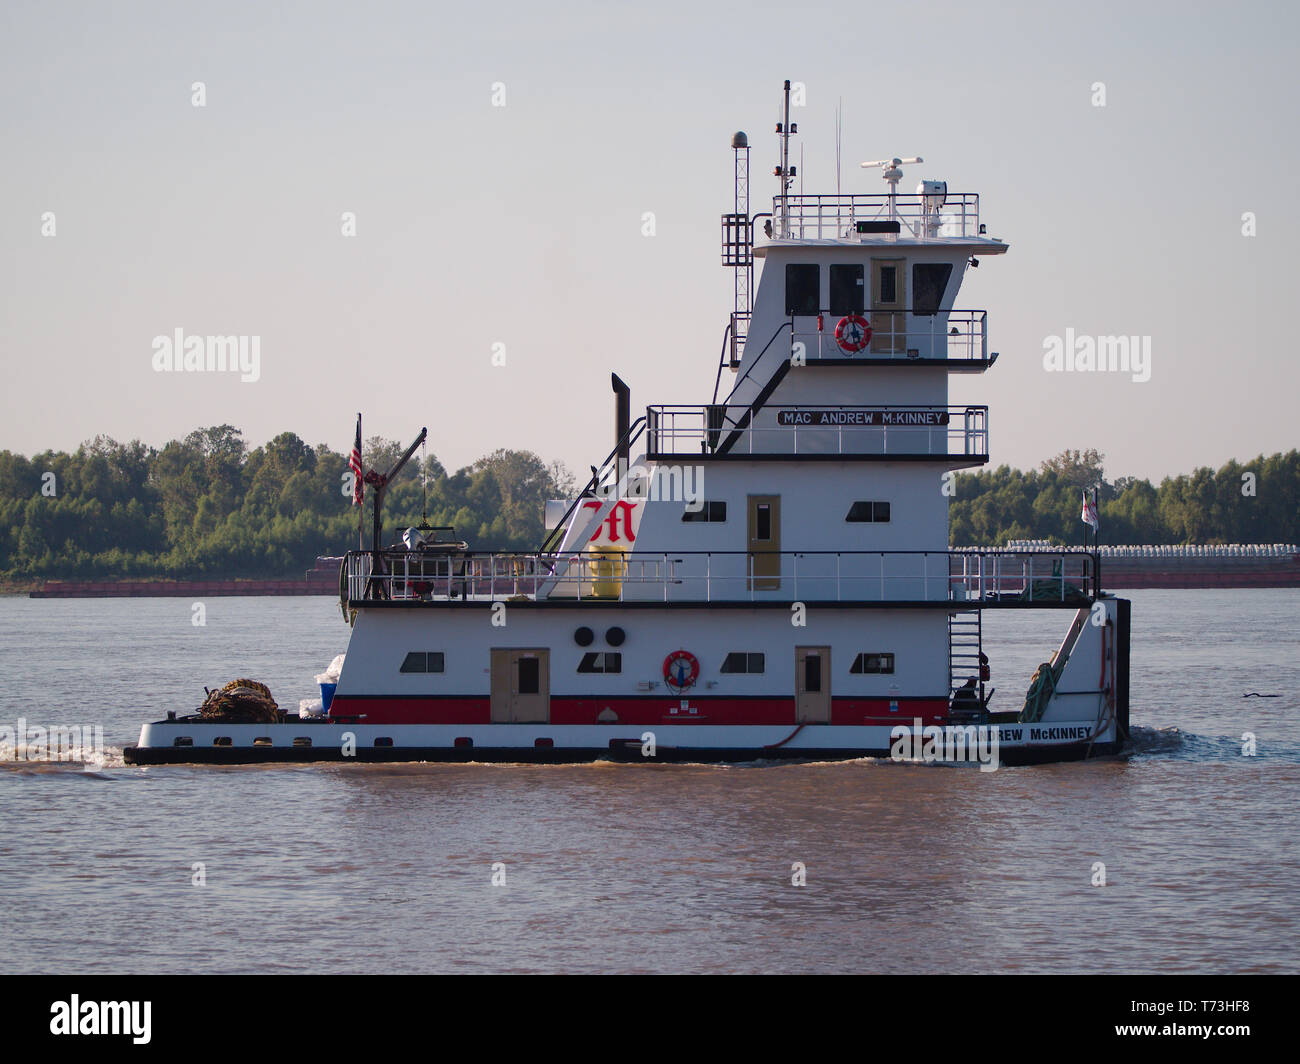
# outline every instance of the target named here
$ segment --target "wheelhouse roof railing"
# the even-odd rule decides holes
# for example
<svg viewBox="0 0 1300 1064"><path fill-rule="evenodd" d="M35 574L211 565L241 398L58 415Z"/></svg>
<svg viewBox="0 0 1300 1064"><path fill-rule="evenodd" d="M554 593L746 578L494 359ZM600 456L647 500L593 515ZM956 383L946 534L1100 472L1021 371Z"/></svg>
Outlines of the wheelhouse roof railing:
<svg viewBox="0 0 1300 1064"><path fill-rule="evenodd" d="M979 198L977 194L948 192L942 207L934 208L934 197L920 194L880 194L790 195L784 201L778 195L773 202L773 239L851 239L857 236L856 227L857 222L899 221L900 236L912 239L949 239L981 236L979 218Z"/></svg>

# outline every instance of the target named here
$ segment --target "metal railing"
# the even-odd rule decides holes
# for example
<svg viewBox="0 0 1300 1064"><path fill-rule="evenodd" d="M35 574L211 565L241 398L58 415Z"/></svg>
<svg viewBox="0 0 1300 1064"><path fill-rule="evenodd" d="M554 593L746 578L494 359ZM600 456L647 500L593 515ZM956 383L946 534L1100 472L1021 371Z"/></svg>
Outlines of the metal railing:
<svg viewBox="0 0 1300 1064"><path fill-rule="evenodd" d="M1086 551L1017 552L966 550L951 551L617 552L606 550L563 555L503 552L434 557L406 551L380 551L378 569L370 552L350 552L345 560L348 603L419 601L595 601L692 603L781 601L830 602L1077 603L1096 596L1098 585L1094 556Z"/></svg>
<svg viewBox="0 0 1300 1064"><path fill-rule="evenodd" d="M646 419L640 416L629 427L623 438L619 440L599 468L593 466L591 477L582 490L576 495L563 516L554 528L547 531L540 548L540 553L547 554L560 546L563 531L584 500L605 494L625 476L627 471L622 461L622 456L625 451L629 453L632 446L639 438L646 426Z"/></svg>
<svg viewBox="0 0 1300 1064"><path fill-rule="evenodd" d="M718 455L820 455L910 457L988 457L988 408L984 406L938 407L764 406L754 415L748 405L711 404L686 406L660 405L647 408L647 456L693 458Z"/></svg>
<svg viewBox="0 0 1300 1064"><path fill-rule="evenodd" d="M809 239L854 238L856 222L898 220L901 236L917 239L937 239L980 236L979 195L971 193L947 193L944 205L936 210L932 206L933 198L917 194L797 195L786 196L786 214L783 222L781 197L774 198L773 219L773 239Z"/></svg>
<svg viewBox="0 0 1300 1064"><path fill-rule="evenodd" d="M845 351L836 340L835 331L839 316L824 311L821 317L824 325L818 330L811 316L800 316L792 321L791 353L807 359L823 359L847 362L858 360L894 359L901 362L923 359L961 360L988 360L987 312L983 310L952 310L929 314L917 314L914 308L863 313L872 330L872 339L861 352Z"/></svg>

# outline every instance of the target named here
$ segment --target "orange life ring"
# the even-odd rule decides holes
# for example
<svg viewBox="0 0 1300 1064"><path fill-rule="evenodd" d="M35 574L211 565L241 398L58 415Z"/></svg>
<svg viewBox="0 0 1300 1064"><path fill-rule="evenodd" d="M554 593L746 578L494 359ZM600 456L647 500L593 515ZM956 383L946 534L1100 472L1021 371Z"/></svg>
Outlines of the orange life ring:
<svg viewBox="0 0 1300 1064"><path fill-rule="evenodd" d="M872 330L867 320L859 314L850 314L840 319L835 330L835 338L837 343L845 353L856 353L865 349L870 342L872 335Z"/></svg>
<svg viewBox="0 0 1300 1064"><path fill-rule="evenodd" d="M698 659L689 651L681 649L671 653L665 658L662 669L665 682L669 689L677 693L694 685L699 676L700 668Z"/></svg>

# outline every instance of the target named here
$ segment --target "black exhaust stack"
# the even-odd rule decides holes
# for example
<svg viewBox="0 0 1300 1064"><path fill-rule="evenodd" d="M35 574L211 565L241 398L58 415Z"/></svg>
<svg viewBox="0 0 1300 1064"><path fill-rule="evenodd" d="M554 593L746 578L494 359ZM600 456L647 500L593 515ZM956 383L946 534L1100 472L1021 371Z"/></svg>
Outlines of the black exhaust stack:
<svg viewBox="0 0 1300 1064"><path fill-rule="evenodd" d="M630 457L630 443L628 439L630 424L630 388L615 374L611 372L611 384L616 397L616 453L618 476L620 477L627 471Z"/></svg>

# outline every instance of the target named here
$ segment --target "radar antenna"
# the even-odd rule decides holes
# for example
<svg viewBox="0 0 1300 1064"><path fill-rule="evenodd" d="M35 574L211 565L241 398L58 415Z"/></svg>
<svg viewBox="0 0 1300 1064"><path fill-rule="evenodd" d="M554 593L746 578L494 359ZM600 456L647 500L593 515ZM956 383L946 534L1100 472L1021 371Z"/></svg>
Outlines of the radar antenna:
<svg viewBox="0 0 1300 1064"><path fill-rule="evenodd" d="M866 161L861 163L861 168L881 168L883 178L890 185L889 198L889 216L891 220L897 218L896 204L897 186L903 175L900 166L918 164L924 162L922 157L907 158L894 158L886 160Z"/></svg>

